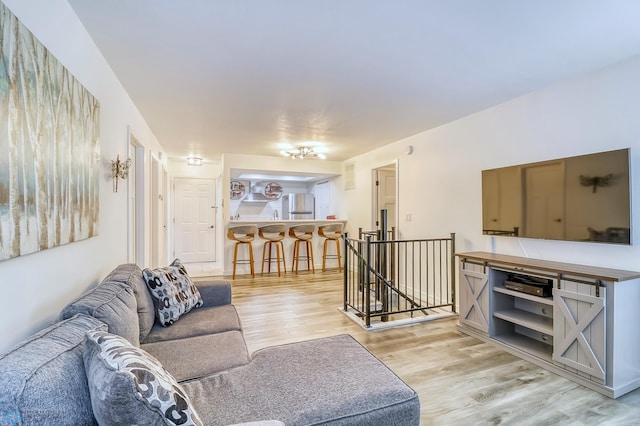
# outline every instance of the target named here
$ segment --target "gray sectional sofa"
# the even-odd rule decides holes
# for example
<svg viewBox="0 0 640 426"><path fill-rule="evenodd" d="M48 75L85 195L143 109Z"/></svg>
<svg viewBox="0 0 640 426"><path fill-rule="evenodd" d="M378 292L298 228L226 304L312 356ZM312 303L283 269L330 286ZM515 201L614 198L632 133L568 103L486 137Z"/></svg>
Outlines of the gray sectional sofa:
<svg viewBox="0 0 640 426"><path fill-rule="evenodd" d="M31 337L0 357L0 425L90 425L117 418L118 404L113 404L111 417L98 416L94 409L96 402L94 391L101 390L87 366L88 335L115 335L124 338L133 350L142 350L154 357L179 384L204 425L226 425L243 423L301 425L419 425L420 403L416 393L349 335L342 335L261 349L249 356L243 336L240 320L231 300L231 283L224 281L197 283L203 305L190 311L169 327L160 326L155 317L154 303L138 266L126 263L118 267L97 286L65 307L58 322Z"/></svg>

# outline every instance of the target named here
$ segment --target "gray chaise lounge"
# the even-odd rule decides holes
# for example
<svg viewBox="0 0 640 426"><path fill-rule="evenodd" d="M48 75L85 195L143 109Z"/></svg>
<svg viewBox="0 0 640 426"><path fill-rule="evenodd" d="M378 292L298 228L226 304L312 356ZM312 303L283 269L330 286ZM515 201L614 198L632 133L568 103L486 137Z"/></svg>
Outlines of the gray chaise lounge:
<svg viewBox="0 0 640 426"><path fill-rule="evenodd" d="M83 357L86 346L85 335L92 330L103 330L120 336L154 356L181 385L205 425L226 425L245 422L260 422L264 424L310 425L419 425L419 399L415 392L350 336L343 335L262 349L249 356L236 310L231 303L231 285L223 280L198 285L204 305L186 314L170 327L161 327L154 319L153 303L138 266L128 263L118 267L95 288L67 306L61 314L61 320L0 356L0 425L96 424Z"/></svg>

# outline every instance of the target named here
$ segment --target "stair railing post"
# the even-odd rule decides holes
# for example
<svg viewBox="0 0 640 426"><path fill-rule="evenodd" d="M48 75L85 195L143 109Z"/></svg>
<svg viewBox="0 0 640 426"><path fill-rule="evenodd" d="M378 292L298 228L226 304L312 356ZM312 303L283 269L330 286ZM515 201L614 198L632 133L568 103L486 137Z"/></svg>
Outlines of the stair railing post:
<svg viewBox="0 0 640 426"><path fill-rule="evenodd" d="M451 233L451 248L449 256L450 256L451 274L451 282L450 282L452 298L451 302L452 304L452 310L454 313L457 312L456 301L456 271L457 269L455 263L455 233Z"/></svg>
<svg viewBox="0 0 640 426"><path fill-rule="evenodd" d="M378 261L377 270L383 278L384 277L389 282L389 278L387 274L387 241L388 237L387 232L387 209L380 209L380 240L378 248ZM387 288L382 286L378 279L380 298L383 313L389 312L389 297ZM388 321L388 315L381 316L381 321L384 322Z"/></svg>
<svg viewBox="0 0 640 426"><path fill-rule="evenodd" d="M346 232L342 235L343 241L344 265L343 274L344 287L343 300L343 308L346 313L347 309L347 304L349 291L348 290L349 283L348 282L349 275L348 272L348 259L351 254L350 250L348 251L349 246L347 242L348 238L348 233Z"/></svg>
<svg viewBox="0 0 640 426"><path fill-rule="evenodd" d="M370 286L371 284L369 268L371 264L371 236L367 234L365 243L366 249L366 257L365 255L366 264L364 269L365 277L365 282L364 291L366 295L364 298L365 302L365 323L366 327L371 327L371 297Z"/></svg>

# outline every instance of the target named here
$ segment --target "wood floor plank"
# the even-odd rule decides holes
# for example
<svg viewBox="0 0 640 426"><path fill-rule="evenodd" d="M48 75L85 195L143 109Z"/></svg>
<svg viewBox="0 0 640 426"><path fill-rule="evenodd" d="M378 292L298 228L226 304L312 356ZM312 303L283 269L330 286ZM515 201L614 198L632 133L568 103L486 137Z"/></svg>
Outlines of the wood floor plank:
<svg viewBox="0 0 640 426"><path fill-rule="evenodd" d="M280 277L275 274L261 277L239 276L232 282L233 300L242 321L246 341L250 352L265 347L346 333L350 334L390 368L419 394L421 403L421 425L640 425L640 389L614 400L514 356L492 345L466 335L456 329L458 318L443 319L394 328L366 331L338 310L342 305L342 274L333 269L323 273L317 270L315 274L304 271L297 275L287 273Z"/></svg>

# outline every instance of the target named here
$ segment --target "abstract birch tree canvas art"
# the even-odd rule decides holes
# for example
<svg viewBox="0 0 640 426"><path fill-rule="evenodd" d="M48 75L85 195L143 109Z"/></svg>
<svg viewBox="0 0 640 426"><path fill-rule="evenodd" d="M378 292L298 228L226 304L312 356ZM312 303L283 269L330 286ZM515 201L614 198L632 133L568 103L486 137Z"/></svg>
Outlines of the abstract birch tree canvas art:
<svg viewBox="0 0 640 426"><path fill-rule="evenodd" d="M0 257L0 261L96 236L99 211L99 120L100 104L35 37L4 4L0 1L0 154Z"/></svg>

